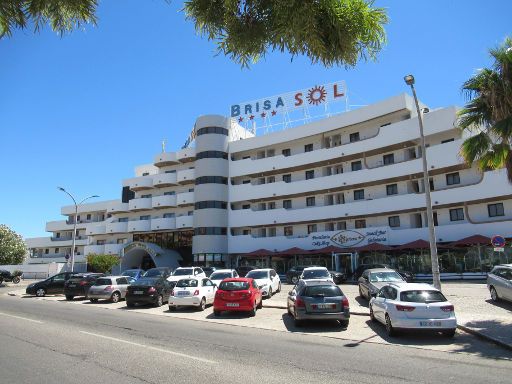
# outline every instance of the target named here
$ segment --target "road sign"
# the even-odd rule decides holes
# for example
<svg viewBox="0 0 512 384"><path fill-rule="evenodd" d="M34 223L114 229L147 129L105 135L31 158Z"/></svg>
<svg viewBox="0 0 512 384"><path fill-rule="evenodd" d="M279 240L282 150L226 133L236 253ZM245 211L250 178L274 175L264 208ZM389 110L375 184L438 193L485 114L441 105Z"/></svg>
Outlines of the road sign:
<svg viewBox="0 0 512 384"><path fill-rule="evenodd" d="M505 245L506 241L504 237L500 235L496 235L492 237L491 242L494 248L503 248Z"/></svg>
<svg viewBox="0 0 512 384"><path fill-rule="evenodd" d="M495 247L494 250L496 252L504 252L504 248L502 247Z"/></svg>
<svg viewBox="0 0 512 384"><path fill-rule="evenodd" d="M66 260L69 260L70 257L69 254L66 254L65 257Z"/></svg>

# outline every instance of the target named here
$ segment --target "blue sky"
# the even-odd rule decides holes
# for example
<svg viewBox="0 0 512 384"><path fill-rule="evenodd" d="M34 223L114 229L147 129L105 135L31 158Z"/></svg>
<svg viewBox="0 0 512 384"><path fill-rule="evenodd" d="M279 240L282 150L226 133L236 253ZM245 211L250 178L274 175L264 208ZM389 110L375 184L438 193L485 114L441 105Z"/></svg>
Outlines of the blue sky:
<svg viewBox="0 0 512 384"><path fill-rule="evenodd" d="M199 36L180 10L183 2L158 0L146 1L127 0L122 2L102 1L98 11L99 24L60 38L48 28L35 35L31 30L16 31L12 38L0 40L0 156L3 172L0 184L0 222L8 225L25 237L45 236L44 226L46 221L62 219L59 208L70 203L69 197L55 188L61 185L80 198L96 193L104 200L120 198L122 179L132 176L134 166L150 162L160 152L162 139L167 139L167 150L176 150L183 144L198 115L214 113L227 115L231 104L341 80L348 82L350 104L368 104L407 91L402 76L414 73L420 99L431 107L463 105L460 85L479 68L491 65L487 49L500 43L511 30L512 2L495 0L421 1L377 0L376 5L387 8L390 20L387 30L388 41L377 62L363 63L352 69L338 67L326 69L319 65L311 65L307 58L297 57L292 62L289 54L273 53L247 70L216 54L214 44Z"/></svg>

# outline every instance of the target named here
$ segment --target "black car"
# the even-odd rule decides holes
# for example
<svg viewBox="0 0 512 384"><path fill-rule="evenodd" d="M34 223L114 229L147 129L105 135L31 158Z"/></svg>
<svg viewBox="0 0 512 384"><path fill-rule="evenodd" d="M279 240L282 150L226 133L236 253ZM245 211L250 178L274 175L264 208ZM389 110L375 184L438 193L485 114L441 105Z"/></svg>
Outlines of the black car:
<svg viewBox="0 0 512 384"><path fill-rule="evenodd" d="M39 297L43 297L47 294L63 294L64 290L64 285L67 280L72 276L76 274L76 272L64 272L55 275L45 280L34 283L27 286L26 290L26 294L35 295Z"/></svg>
<svg viewBox="0 0 512 384"><path fill-rule="evenodd" d="M168 302L169 296L176 283L167 281L164 277L143 277L138 280L128 287L126 294L126 303L127 307L133 307L137 304L151 304L158 307L162 306L164 302Z"/></svg>
<svg viewBox="0 0 512 384"><path fill-rule="evenodd" d="M147 278L156 277L160 277L165 278L169 277L172 273L172 272L171 268L167 267L155 267L157 268L152 268L146 271L142 276L143 277L149 277Z"/></svg>
<svg viewBox="0 0 512 384"><path fill-rule="evenodd" d="M97 278L104 276L104 274L98 273L81 273L73 276L65 282L64 287L64 294L67 300L72 300L76 296L84 296L87 300L87 294L91 286L96 282Z"/></svg>
<svg viewBox="0 0 512 384"><path fill-rule="evenodd" d="M258 267L254 266L249 266L245 265L247 266L240 266L236 268L235 269L239 275L239 277L245 277L247 273L255 269L258 269Z"/></svg>
<svg viewBox="0 0 512 384"><path fill-rule="evenodd" d="M210 277L211 274L217 270L217 268L215 267L202 267L202 268L205 273L207 277Z"/></svg>
<svg viewBox="0 0 512 384"><path fill-rule="evenodd" d="M341 284L343 283L347 280L346 276L344 272L334 271L329 271L329 273L330 273L334 283L337 284Z"/></svg>
<svg viewBox="0 0 512 384"><path fill-rule="evenodd" d="M304 268L313 267L319 267L316 265L308 265L306 266L294 266L289 269L286 273L286 279L287 283L291 284L295 284L298 282L301 275L304 269Z"/></svg>
<svg viewBox="0 0 512 384"><path fill-rule="evenodd" d="M384 268L393 269L392 267L386 264L362 264L356 268L356 270L353 275L353 279L357 281L358 281L364 271L367 269ZM414 274L410 272L406 271L398 270L394 270L401 275L407 283L408 282L413 282L414 278Z"/></svg>

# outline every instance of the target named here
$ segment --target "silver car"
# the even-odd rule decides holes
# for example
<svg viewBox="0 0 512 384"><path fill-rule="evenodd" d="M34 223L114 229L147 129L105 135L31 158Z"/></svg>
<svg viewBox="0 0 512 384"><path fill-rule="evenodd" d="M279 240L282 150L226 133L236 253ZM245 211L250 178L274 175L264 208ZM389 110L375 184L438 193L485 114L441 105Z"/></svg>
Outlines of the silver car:
<svg viewBox="0 0 512 384"><path fill-rule="evenodd" d="M375 268L373 269L368 269L364 271L358 281L359 289L359 295L368 299L369 300L378 293L380 289L389 283L396 283L405 282L402 276L395 271L391 269L387 268Z"/></svg>
<svg viewBox="0 0 512 384"><path fill-rule="evenodd" d="M130 282L126 276L109 276L103 277L97 279L94 285L89 288L88 297L91 302L96 302L101 299L108 300L115 303L126 297L126 292Z"/></svg>
<svg viewBox="0 0 512 384"><path fill-rule="evenodd" d="M488 272L487 282L487 286L489 290L491 295L491 299L496 302L502 299L512 302L512 264L504 264L495 266L489 274Z"/></svg>

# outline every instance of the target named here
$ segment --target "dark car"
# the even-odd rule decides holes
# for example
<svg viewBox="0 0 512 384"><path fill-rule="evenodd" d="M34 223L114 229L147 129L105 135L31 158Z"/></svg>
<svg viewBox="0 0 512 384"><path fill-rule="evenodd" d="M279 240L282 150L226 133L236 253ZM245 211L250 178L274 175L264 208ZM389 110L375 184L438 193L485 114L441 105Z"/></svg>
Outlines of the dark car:
<svg viewBox="0 0 512 384"><path fill-rule="evenodd" d="M247 273L255 269L258 269L258 267L254 266L250 266L244 265L246 266L240 266L236 268L235 269L239 275L239 277L245 277Z"/></svg>
<svg viewBox="0 0 512 384"><path fill-rule="evenodd" d="M358 266L354 272L353 276L353 280L358 281L358 280L361 276L365 270L369 269L384 268L389 268L389 266L385 264L362 264Z"/></svg>
<svg viewBox="0 0 512 384"><path fill-rule="evenodd" d="M91 286L95 284L96 280L100 277L105 275L101 273L81 273L73 276L65 282L64 287L64 294L67 300L73 300L75 296L81 296L87 298L87 294Z"/></svg>
<svg viewBox="0 0 512 384"><path fill-rule="evenodd" d="M167 302L172 290L176 283L167 281L165 277L158 276L156 277L143 277L138 280L128 287L125 298L127 307L133 307L138 304L151 304L158 307L162 306L166 302Z"/></svg>
<svg viewBox="0 0 512 384"><path fill-rule="evenodd" d="M131 282L138 280L141 276L142 277L145 272L144 270L140 269L126 269L128 270L124 270L121 275L124 276L129 277L131 278Z"/></svg>
<svg viewBox="0 0 512 384"><path fill-rule="evenodd" d="M309 265L307 266L294 266L289 269L286 273L286 279L287 283L291 284L295 284L298 282L301 275L304 269L304 268L313 267L319 267L316 265Z"/></svg>
<svg viewBox="0 0 512 384"><path fill-rule="evenodd" d="M343 283L347 280L346 276L344 272L334 271L329 271L329 273L330 273L334 283L337 284L341 284Z"/></svg>
<svg viewBox="0 0 512 384"><path fill-rule="evenodd" d="M172 273L172 272L171 268L167 267L155 267L157 268L152 268L146 271L146 272L141 276L145 278L158 277L166 278L169 277Z"/></svg>
<svg viewBox="0 0 512 384"><path fill-rule="evenodd" d="M64 272L55 275L45 280L34 283L27 286L26 290L26 294L35 295L39 297L43 297L47 294L63 294L64 290L64 285L67 280L72 276L76 274L76 272Z"/></svg>
<svg viewBox="0 0 512 384"><path fill-rule="evenodd" d="M212 273L216 271L218 269L215 267L202 267L202 270L205 272L206 276L206 277L210 277Z"/></svg>

